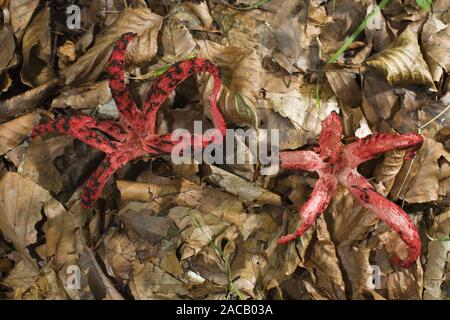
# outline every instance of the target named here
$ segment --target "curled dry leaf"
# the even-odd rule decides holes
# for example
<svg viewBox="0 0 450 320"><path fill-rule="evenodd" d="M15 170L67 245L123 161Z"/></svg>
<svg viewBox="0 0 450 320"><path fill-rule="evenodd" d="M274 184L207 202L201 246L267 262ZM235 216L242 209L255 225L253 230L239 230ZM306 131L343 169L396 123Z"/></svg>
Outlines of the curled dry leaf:
<svg viewBox="0 0 450 320"><path fill-rule="evenodd" d="M196 255L218 235L224 231L229 225L217 217L211 214L202 214L196 210L185 207L175 207L169 211L169 217L173 220L180 231L182 237L185 242L182 246L180 251L181 253L181 260L184 260Z"/></svg>
<svg viewBox="0 0 450 320"><path fill-rule="evenodd" d="M59 156L63 155L65 148L73 143L73 138L69 136L57 136L44 140L40 137L33 139L26 151L21 164L18 170L26 177L28 177L46 189L57 193L61 191L63 187L61 180L61 176L59 172L53 164L53 161Z"/></svg>
<svg viewBox="0 0 450 320"><path fill-rule="evenodd" d="M309 269L316 285L324 291L326 292L329 299L345 299L345 286L336 251L336 247L330 238L330 236L324 219L322 215L317 221L317 226L316 239L310 244L311 248L308 259L305 262L305 267Z"/></svg>
<svg viewBox="0 0 450 320"><path fill-rule="evenodd" d="M208 6L206 2L195 3L187 1L189 2L183 2L182 7L184 6L187 9L189 9L195 14L196 18L200 20L201 24L204 28L204 30L210 29L212 24L214 21L209 12L209 10ZM195 27L191 25L192 27L195 31Z"/></svg>
<svg viewBox="0 0 450 320"><path fill-rule="evenodd" d="M223 188L226 191L237 196L243 200L250 202L254 201L257 203L262 204L281 205L281 200L280 196L242 178L227 171L211 165L209 166L211 173L207 176L207 180L212 183Z"/></svg>
<svg viewBox="0 0 450 320"><path fill-rule="evenodd" d="M16 47L14 40L14 36L9 28L2 28L0 31L0 40L2 44L2 52L0 56L0 72L10 68L16 63L15 49Z"/></svg>
<svg viewBox="0 0 450 320"><path fill-rule="evenodd" d="M180 58L184 58L191 54L194 50L196 46L196 43L188 29L185 25L176 20L172 19L171 18L165 26L162 33L162 39L161 39L164 50L164 54ZM163 61L168 61L165 57Z"/></svg>
<svg viewBox="0 0 450 320"><path fill-rule="evenodd" d="M138 202L145 203L144 207L137 204L131 204L127 205L122 209L131 208L136 208L140 207L152 210L159 214L162 210L170 208L174 204L182 206L188 206L194 208L199 206L204 195L207 189L203 187L184 179L178 180L162 179L157 182L155 178L152 183L134 182L121 180L117 182L117 187L120 191L122 203L133 202Z"/></svg>
<svg viewBox="0 0 450 320"><path fill-rule="evenodd" d="M87 109L94 108L100 105L104 105L111 101L112 97L111 92L108 85L108 81L101 81L99 82L93 83L80 86L75 88L67 87L66 89L62 90L61 94L52 101L52 108L60 108L83 109Z"/></svg>
<svg viewBox="0 0 450 320"><path fill-rule="evenodd" d="M157 47L157 36L162 23L162 17L155 14L148 9L137 9L127 8L121 12L116 21L109 27L104 32L96 41L95 45L91 48L73 64L66 69L64 73L67 84L84 83L95 80L101 73L104 69L112 51L115 41L119 39L122 34L129 32L139 33L139 38L130 45L130 50L128 50L127 55L133 63L139 63L148 61L156 55Z"/></svg>
<svg viewBox="0 0 450 320"><path fill-rule="evenodd" d="M390 47L375 55L366 61L367 65L383 72L386 78L391 85L401 85L414 84L427 86L432 91L436 91L433 80L427 65L421 53L416 33L409 26L393 43Z"/></svg>
<svg viewBox="0 0 450 320"><path fill-rule="evenodd" d="M4 237L13 244L16 250L30 263L34 265L34 261L30 255L27 246L36 243L37 239L37 231L35 228L36 223L42 219L41 211L44 204L52 199L49 192L42 188L32 181L27 179L16 173L8 172L0 181L0 229Z"/></svg>
<svg viewBox="0 0 450 320"><path fill-rule="evenodd" d="M441 240L449 237L450 223L450 210L449 210L436 217L436 218L432 227L432 231L430 235L432 238L428 244L428 262L425 268L424 277L424 293L423 298L428 300L443 299L445 298L445 294L442 285L446 276L446 265L448 262L448 257L450 250L450 241Z"/></svg>
<svg viewBox="0 0 450 320"><path fill-rule="evenodd" d="M376 182L381 182L388 195L394 184L397 175L400 171L403 165L406 152L405 150L395 150L384 154L382 162L378 164L375 169L374 174Z"/></svg>
<svg viewBox="0 0 450 320"><path fill-rule="evenodd" d="M47 83L55 77L51 64L51 51L52 45L50 29L48 22L50 18L50 8L45 8L35 16L27 29L23 38L22 48L23 56L23 65L20 73L22 82L31 87L35 87Z"/></svg>
<svg viewBox="0 0 450 320"><path fill-rule="evenodd" d="M366 116L371 124L375 124L378 123L378 118L383 119L389 119L393 110L398 104L398 99L393 87L386 80L381 73L369 70L364 74L363 85L363 95L362 108Z"/></svg>
<svg viewBox="0 0 450 320"><path fill-rule="evenodd" d="M233 123L249 124L254 127L258 127L258 123L256 110L258 106L258 97L261 86L261 75L262 69L260 61L254 51L237 47L225 46L206 40L198 43L201 49L200 55L209 59L219 66L224 84L221 91L219 101L219 105L226 119ZM213 86L212 76L205 87L202 91L203 101L208 102Z"/></svg>
<svg viewBox="0 0 450 320"><path fill-rule="evenodd" d="M85 215L81 214L76 215L67 211L61 204L52 197L44 206L43 209L47 219L42 228L45 235L45 243L36 249L36 252L40 255L42 259L48 259L53 258L53 262L56 269L59 269L60 267L74 264L78 261L79 255L79 241L76 235L76 231L79 226L83 225L86 219Z"/></svg>
<svg viewBox="0 0 450 320"><path fill-rule="evenodd" d="M39 115L35 113L31 113L11 121L4 123L0 125L0 156L11 150L21 143L30 133L35 124L39 121Z"/></svg>
<svg viewBox="0 0 450 320"><path fill-rule="evenodd" d="M104 242L106 248L105 259L108 266L112 271L113 276L123 281L129 280L131 273L132 267L132 263L136 258L136 248L134 244L130 240L126 234L118 232L115 228L105 236Z"/></svg>
<svg viewBox="0 0 450 320"><path fill-rule="evenodd" d="M11 24L14 34L19 43L22 38L26 28L30 22L33 16L34 11L35 11L41 2L38 0L15 0L13 1L9 1L9 8Z"/></svg>
<svg viewBox="0 0 450 320"><path fill-rule="evenodd" d="M398 197L410 203L422 203L441 200L439 197L439 182L444 179L442 169L442 160L447 163L450 162L450 153L445 150L442 144L437 142L432 139L425 139L424 144L413 160L406 162L397 177L392 192L393 197ZM414 161L411 166L410 161Z"/></svg>
<svg viewBox="0 0 450 320"><path fill-rule="evenodd" d="M450 70L450 24L444 24L441 20L437 19L435 15L431 15L424 27L421 37L426 59L430 67L430 70L433 76L433 81L439 81L443 74L443 70L448 73Z"/></svg>
<svg viewBox="0 0 450 320"><path fill-rule="evenodd" d="M342 72L326 72L326 76L329 83L337 97L340 103L344 104L349 107L352 108L360 107L362 103L362 97L358 86L355 79L355 76L348 72L342 69Z"/></svg>
<svg viewBox="0 0 450 320"><path fill-rule="evenodd" d="M4 71L6 72L0 72L0 94L8 91L12 84L12 80L9 75L8 72Z"/></svg>
<svg viewBox="0 0 450 320"><path fill-rule="evenodd" d="M44 101L46 97L50 94L57 84L59 80L55 79L54 80L20 94L9 99L5 101L0 101L0 118L4 118L8 119L12 118L21 113L34 108Z"/></svg>
<svg viewBox="0 0 450 320"><path fill-rule="evenodd" d="M314 140L320 133L321 127L320 122L328 116L333 111L339 111L338 105L334 97L326 101L322 101L320 109L316 106L316 100L312 97L307 97L297 90L293 90L286 93L266 93L266 100L268 108L272 109L278 113L283 117L287 118L298 132L298 135L291 143L292 133L287 130L286 126L271 115L267 115L268 129L280 129L280 147L282 150L288 148L294 149L307 143Z"/></svg>
<svg viewBox="0 0 450 320"><path fill-rule="evenodd" d="M174 8L172 13L174 18L186 25L190 30L209 31L214 21L209 12L208 6L206 2L195 3L187 1L178 6Z"/></svg>
<svg viewBox="0 0 450 320"><path fill-rule="evenodd" d="M58 65L60 69L61 70L65 69L68 64L75 61L77 57L75 43L69 40L67 40L64 44L57 49L57 56L59 57L58 64Z"/></svg>

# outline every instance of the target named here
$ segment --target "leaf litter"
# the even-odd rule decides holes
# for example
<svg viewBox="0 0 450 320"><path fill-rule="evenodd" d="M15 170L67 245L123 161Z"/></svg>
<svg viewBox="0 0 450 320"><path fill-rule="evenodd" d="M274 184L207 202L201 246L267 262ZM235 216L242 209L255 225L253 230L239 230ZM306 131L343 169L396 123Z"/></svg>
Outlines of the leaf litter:
<svg viewBox="0 0 450 320"><path fill-rule="evenodd" d="M60 1L60 6L40 6L38 0L0 1L3 18L0 33L3 45L0 68L0 298L23 299L448 299L448 281L450 181L450 51L449 1L330 1L168 1L164 6L154 2L110 0L110 9L99 3L79 3L83 18L79 29L68 29L64 12L71 1ZM397 253L406 255L406 248L396 233L363 207L344 189L338 189L324 215L297 242L282 246L276 243L289 227L301 223L297 210L308 198L317 178L313 173L283 171L271 176L258 176L259 165L177 165L167 159L138 158L117 172L93 207L82 208L80 198L85 182L101 161L101 155L75 139L54 134L30 140L31 130L40 120L73 115L88 115L108 120L117 119L117 110L108 87L106 65L116 40L125 32L135 32L139 37L127 51L127 82L134 100L142 102L153 79L177 62L195 57L208 58L220 68L223 85L217 102L230 128L280 129L280 151L309 148L318 142L321 121L334 110L342 114L346 143L376 132L423 133L426 142L413 159L405 160L405 151L393 151L361 166L360 171L380 194L402 206L418 227L422 242L422 257L409 269L398 268L389 259ZM211 79L200 74L183 83L163 106L158 116L159 132L169 132L176 128L191 128L194 118L211 127L206 117L213 86ZM81 281L79 289L73 289L69 282L73 265L80 269ZM381 288L372 285L372 266L381 268ZM376 4L383 8L375 16Z"/></svg>

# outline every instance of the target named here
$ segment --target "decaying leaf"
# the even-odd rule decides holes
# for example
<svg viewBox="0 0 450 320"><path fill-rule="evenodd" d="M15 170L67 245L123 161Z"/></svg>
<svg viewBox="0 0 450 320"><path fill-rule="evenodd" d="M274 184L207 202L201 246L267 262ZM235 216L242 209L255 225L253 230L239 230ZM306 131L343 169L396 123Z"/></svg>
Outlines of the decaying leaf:
<svg viewBox="0 0 450 320"><path fill-rule="evenodd" d="M21 71L21 81L31 87L35 87L47 83L55 77L51 64L51 36L48 22L50 18L50 8L45 8L35 16L25 34L23 38L22 48L24 55L24 62Z"/></svg>
<svg viewBox="0 0 450 320"><path fill-rule="evenodd" d="M139 63L150 60L156 53L157 49L156 40L162 21L161 17L153 13L148 9L130 9L124 10L113 24L96 41L95 45L85 54L65 70L66 84L78 83L79 84L95 80L103 70L110 56L114 43L123 33L130 32L134 32L140 35L139 39L128 52L128 55L134 63Z"/></svg>
<svg viewBox="0 0 450 320"><path fill-rule="evenodd" d="M130 240L126 234L120 233L115 230L108 234L105 240L106 250L106 261L109 265L109 267L112 271L113 276L125 281L129 279L131 274L132 263L136 258L136 247Z"/></svg>
<svg viewBox="0 0 450 320"><path fill-rule="evenodd" d="M369 71L364 74L363 89L363 95L362 108L366 116L371 124L374 124L378 122L377 118L388 119L391 115L392 111L398 104L398 98L393 88L385 79L382 74L378 72Z"/></svg>
<svg viewBox="0 0 450 320"><path fill-rule="evenodd" d="M107 81L103 81L74 88L69 87L65 90L62 91L60 96L52 100L52 108L61 108L84 109L94 108L100 105L105 105L112 100L111 93Z"/></svg>
<svg viewBox="0 0 450 320"><path fill-rule="evenodd" d="M441 171L442 161L450 162L450 154L444 149L442 144L430 139L426 139L424 144L418 153L412 165L408 162L406 162L396 179L394 186L391 193L394 197L398 196L405 201L412 203L421 203L439 200L439 182L445 177L442 177L443 172Z"/></svg>
<svg viewBox="0 0 450 320"><path fill-rule="evenodd" d="M136 300L161 299L176 299L180 296L185 296L188 292L188 291L184 283L180 280L176 278L150 262L141 263L137 261L133 263L132 279L130 283L130 288L133 295Z"/></svg>
<svg viewBox="0 0 450 320"><path fill-rule="evenodd" d="M0 155L1 155L11 150L22 142L26 136L30 133L33 127L39 120L39 116L35 113L30 113L30 114L23 116L11 121L4 123L0 125Z"/></svg>
<svg viewBox="0 0 450 320"><path fill-rule="evenodd" d="M443 282L446 276L445 271L448 260L450 248L450 242L448 241L450 226L450 210L437 216L433 227L433 231L431 234L432 239L428 244L428 263L425 269L424 278L424 299L437 300L445 299L445 294L442 288Z"/></svg>
<svg viewBox="0 0 450 320"><path fill-rule="evenodd" d="M385 190L385 194L389 194L394 184L396 176L400 171L404 162L404 158L407 153L403 150L395 150L385 154L383 160L376 168L374 174L376 181L382 183Z"/></svg>
<svg viewBox="0 0 450 320"><path fill-rule="evenodd" d="M193 38L186 26L174 20L170 20L169 24L163 29L162 38L162 42L165 54L180 58L186 57L193 52L196 46L196 43Z"/></svg>
<svg viewBox="0 0 450 320"><path fill-rule="evenodd" d="M362 98L357 84L353 75L349 73L344 71L345 72L326 72L326 76L329 83L337 97L340 102L351 108L360 107L362 102Z"/></svg>
<svg viewBox="0 0 450 320"><path fill-rule="evenodd" d="M62 155L65 148L73 142L73 138L66 136L57 136L45 140L41 137L33 139L24 156L21 164L19 170L24 176L30 178L43 187L54 192L60 192L63 187L61 180L61 175L53 164L53 162L57 157Z"/></svg>
<svg viewBox="0 0 450 320"><path fill-rule="evenodd" d="M29 263L34 264L34 260L30 256L27 246L34 244L37 240L37 236L36 223L42 219L41 210L44 204L52 199L50 194L45 190L32 181L27 179L16 173L7 173L0 181L0 229L4 237L13 244L16 249Z"/></svg>
<svg viewBox="0 0 450 320"><path fill-rule="evenodd" d="M0 206L0 299L71 299L75 300L180 299L264 300L269 299L446 299L448 280L448 233L450 194L449 42L450 8L447 0L433 0L431 12L420 9L432 1L390 0L369 25L365 19L380 1L328 0L146 1L68 1L0 0ZM303 223L299 210L317 184L317 175L301 170L277 170L279 162L268 164L257 155L271 149L268 158L278 160L278 150L318 151L318 140L322 121L335 110L343 121L342 143L347 145L372 133L421 133L426 141L414 156L407 150L389 152L359 166L357 171L382 195L402 207L419 231L422 254L408 269L393 265L393 256L406 257L408 249L399 235L356 200L347 190L338 187L327 209L310 230L290 244L278 244L279 239ZM140 110L151 87L162 106L157 115L158 134L169 134L178 128L196 132L195 121L202 121L203 131L212 128L210 106L214 78L196 69L209 66L197 58L208 59L217 66L222 88L216 99L228 129L243 130L246 139L226 137L224 153L215 148L205 149L203 161L177 165L169 154L159 157L147 149L149 141L140 141L142 123L127 123L122 113L132 111L123 90L116 90L122 69L130 97ZM45 114L45 119L64 119L88 116L97 121L111 120L120 123L121 129L108 128L94 139L108 139L115 148L124 131L132 131L136 140L124 154L139 146L144 152L112 174L101 197L88 208L82 207L82 191L94 189L99 180L87 180L97 168L108 171L115 168L97 165L108 155L66 134L51 133L30 139L30 131ZM117 39L126 32L137 33L136 40L121 43L126 47L125 66L117 62L122 53L116 49L110 72L104 70ZM181 86L173 72L157 80L169 85L154 89L155 80L177 62L182 62L181 74L186 66L193 68ZM229 162L242 150L252 159L243 164ZM246 129L254 129L261 135L268 128L267 147ZM335 63L326 63L332 55L339 57ZM361 31L356 38L349 37L356 31Z"/></svg>
<svg viewBox="0 0 450 320"><path fill-rule="evenodd" d="M436 91L433 80L427 65L420 50L417 35L411 28L407 28L393 43L390 48L386 49L370 58L366 61L367 65L383 72L388 81L392 85L398 85L417 84L426 86L432 91Z"/></svg>
<svg viewBox="0 0 450 320"><path fill-rule="evenodd" d="M207 176L208 181L221 187L230 193L240 197L242 199L249 202L255 202L261 204L281 205L281 200L279 196L254 184L248 182L242 178L219 168L215 166L210 166L211 174Z"/></svg>
<svg viewBox="0 0 450 320"><path fill-rule="evenodd" d="M269 108L274 110L291 123L298 132L298 137L292 135L293 133L287 131L286 125L276 122L276 118L272 115L267 115L269 123L266 125L270 129L280 129L280 148L285 149L290 148L294 149L305 144L314 139L320 134L320 122L324 119L334 110L338 110L338 105L335 98L331 97L328 101L322 101L320 109L316 106L316 101L313 97L309 97L296 90L285 93L267 93L266 99ZM292 144L289 140L294 138Z"/></svg>
<svg viewBox="0 0 450 320"><path fill-rule="evenodd" d="M432 76L434 81L439 81L443 74L443 70L448 73L450 70L450 25L442 23L435 15L431 15L424 27L422 34L422 42L424 49L426 59L429 65Z"/></svg>
<svg viewBox="0 0 450 320"><path fill-rule="evenodd" d="M40 0L19 0L15 1L9 1L9 8L11 23L16 39L21 40L25 31L27 26L32 18L34 11L39 5Z"/></svg>
<svg viewBox="0 0 450 320"><path fill-rule="evenodd" d="M175 207L170 211L169 216L175 223L181 233L182 238L186 241L181 250L181 261L197 254L215 238L219 234L225 230L228 226L228 224L224 223L217 217L211 214L207 215L202 215L197 211L190 208L182 207Z"/></svg>
<svg viewBox="0 0 450 320"><path fill-rule="evenodd" d="M258 122L257 118L256 109L258 106L258 97L261 86L261 65L254 51L237 47L223 46L210 41L200 41L199 45L201 49L200 55L210 59L220 67L224 84L219 99L219 104L227 120L234 123L242 123L257 127ZM203 100L208 103L212 88L212 81L209 81L207 87L202 91L203 95Z"/></svg>

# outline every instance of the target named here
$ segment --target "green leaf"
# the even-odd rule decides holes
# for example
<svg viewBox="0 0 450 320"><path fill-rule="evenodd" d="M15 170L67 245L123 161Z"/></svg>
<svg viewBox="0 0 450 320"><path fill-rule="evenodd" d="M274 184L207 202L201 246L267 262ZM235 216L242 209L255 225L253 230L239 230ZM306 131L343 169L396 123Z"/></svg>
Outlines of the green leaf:
<svg viewBox="0 0 450 320"><path fill-rule="evenodd" d="M424 11L428 11L430 8L432 1L433 0L416 0L417 5L419 5Z"/></svg>

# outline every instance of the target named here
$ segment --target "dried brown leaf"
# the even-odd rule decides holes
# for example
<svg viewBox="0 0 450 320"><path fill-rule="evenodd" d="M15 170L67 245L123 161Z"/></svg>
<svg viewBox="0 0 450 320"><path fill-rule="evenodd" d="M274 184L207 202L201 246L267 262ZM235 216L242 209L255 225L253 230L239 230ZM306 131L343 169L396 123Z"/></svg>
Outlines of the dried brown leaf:
<svg viewBox="0 0 450 320"><path fill-rule="evenodd" d="M0 125L0 155L1 155L11 150L21 143L30 133L35 124L39 121L39 115L35 113L31 113L11 121L4 123Z"/></svg>
<svg viewBox="0 0 450 320"><path fill-rule="evenodd" d="M253 183L249 182L242 178L229 172L214 166L209 166L211 173L208 175L207 180L212 183L223 188L226 191L237 196L243 200L250 202L254 202L261 204L281 205L281 200L280 196Z"/></svg>
<svg viewBox="0 0 450 320"><path fill-rule="evenodd" d="M28 177L43 187L49 190L57 193L61 191L63 187L61 180L61 176L59 172L53 164L53 161L64 153L64 149L73 142L73 138L69 136L57 136L44 140L42 136L34 138L27 149L19 169L22 174L26 177Z"/></svg>
<svg viewBox="0 0 450 320"><path fill-rule="evenodd" d="M16 173L8 172L0 181L0 229L4 237L13 244L16 250L30 263L34 264L34 260L30 256L27 246L36 243L37 239L37 231L35 227L36 223L42 219L41 211L44 204L52 199L48 191L42 188L32 181L27 179Z"/></svg>
<svg viewBox="0 0 450 320"><path fill-rule="evenodd" d="M112 272L112 276L119 279L123 281L129 280L131 274L132 268L132 263L136 258L136 247L130 240L126 234L118 232L114 229L107 233L104 241L106 249L105 256L105 261Z"/></svg>
<svg viewBox="0 0 450 320"><path fill-rule="evenodd" d="M51 64L51 51L52 45L50 29L48 22L50 18L50 8L45 8L35 16L24 34L22 45L23 61L23 65L20 74L22 82L31 87L36 87L44 84L55 78L55 76Z"/></svg>
<svg viewBox="0 0 450 320"><path fill-rule="evenodd" d="M362 97L358 86L355 79L354 75L351 74L342 70L344 72L326 72L326 76L329 83L337 97L340 102L351 108L361 107L362 101Z"/></svg>
<svg viewBox="0 0 450 320"><path fill-rule="evenodd" d="M398 175L391 193L395 197L399 196L402 199L410 203L422 203L439 200L439 182L443 180L441 168L442 164L438 160L442 158L450 163L450 153L444 150L443 145L431 139L425 139L424 144L416 156L412 165L407 161Z"/></svg>
<svg viewBox="0 0 450 320"><path fill-rule="evenodd" d="M445 273L446 265L448 262L448 257L450 250L450 242L441 239L449 237L450 223L450 209L436 217L430 236L434 239L428 243L428 252L427 261L424 274L424 293L423 298L427 300L438 300L446 298L442 285L445 279Z"/></svg>
<svg viewBox="0 0 450 320"><path fill-rule="evenodd" d="M221 70L222 78L224 85L220 94L219 105L226 119L231 122L248 124L254 127L258 126L256 110L258 106L258 97L261 86L262 70L261 64L255 52L251 50L237 47L225 46L209 41L200 41L199 45L201 49L201 56L208 58L218 65ZM212 78L211 77L205 88L201 90L203 97L203 101L208 102L213 86Z"/></svg>
<svg viewBox="0 0 450 320"><path fill-rule="evenodd" d="M156 265L150 262L146 262L142 263L138 261L134 261L132 267L132 277L129 285L131 292L136 300L163 299L175 299L187 295L188 291L185 284L180 280L165 271Z"/></svg>
<svg viewBox="0 0 450 320"><path fill-rule="evenodd" d="M52 100L52 108L60 108L83 109L87 109L94 108L100 105L104 105L111 101L112 99L111 93L109 88L108 81L95 82L97 83L83 85L79 87L74 88L70 87L65 88L58 97Z"/></svg>
<svg viewBox="0 0 450 320"><path fill-rule="evenodd" d="M375 114L377 118L385 119L389 119L393 110L398 104L398 99L393 87L388 83L381 73L369 71L365 73L363 83L363 102L362 106L365 114L368 115ZM376 124L378 121L372 117L368 117L371 124Z"/></svg>
<svg viewBox="0 0 450 320"><path fill-rule="evenodd" d="M378 221L374 214L369 210L362 208L359 204L356 199L354 199L347 189L339 188L332 200L329 211L332 218L329 227L331 238L337 245L344 246L353 245L364 238L374 227Z"/></svg>
<svg viewBox="0 0 450 320"><path fill-rule="evenodd" d="M224 231L230 225L214 215L210 214L202 214L196 210L184 207L175 207L169 211L169 217L173 220L180 231L182 237L185 242L181 248L181 260L184 260L196 255L214 239L218 235Z"/></svg>
<svg viewBox="0 0 450 320"><path fill-rule="evenodd" d="M317 227L316 238L310 245L312 248L308 257L305 263L305 267L309 269L309 271L317 286L326 292L329 299L345 299L345 286L336 251L336 247L330 238L330 236L324 219L322 215L317 221Z"/></svg>
<svg viewBox="0 0 450 320"><path fill-rule="evenodd" d="M4 70L8 69L14 65L16 61L15 56L15 52L16 46L14 40L14 36L9 28L2 28L0 31L0 43L2 43L2 51L0 57L0 72Z"/></svg>
<svg viewBox="0 0 450 320"><path fill-rule="evenodd" d="M26 111L34 108L41 104L45 99L52 91L57 84L59 80L55 79L54 80L15 96L5 101L0 101L0 118L10 119Z"/></svg>
<svg viewBox="0 0 450 320"><path fill-rule="evenodd" d="M164 50L164 55L170 55L176 57L182 58L186 57L193 52L196 46L196 43L191 34L185 25L175 20L170 20L163 30L161 39ZM163 60L166 61L166 59Z"/></svg>
<svg viewBox="0 0 450 320"><path fill-rule="evenodd" d="M427 86L432 91L436 91L433 80L427 65L421 53L416 33L411 28L407 28L393 43L390 48L386 49L370 58L366 61L367 65L383 72L386 78L391 85L398 85L415 84Z"/></svg>
<svg viewBox="0 0 450 320"><path fill-rule="evenodd" d="M429 64L434 81L439 81L443 74L443 70L448 73L450 70L450 25L444 23L438 19L437 19L435 15L431 15L424 27L421 37L426 59Z"/></svg>
<svg viewBox="0 0 450 320"><path fill-rule="evenodd" d="M121 12L114 24L107 28L101 36L96 41L95 45L85 54L65 70L65 74L66 84L84 83L95 80L102 72L110 56L114 43L123 33L130 32L138 33L140 35L138 39L131 44L126 56L136 64L150 60L156 54L157 48L157 36L162 23L162 17L155 14L148 9L137 9L127 8Z"/></svg>
<svg viewBox="0 0 450 320"><path fill-rule="evenodd" d="M375 169L374 174L376 182L382 183L385 190L385 194L389 194L394 184L396 176L400 171L402 167L404 162L404 158L407 152L403 150L395 150L385 154L382 162L378 164Z"/></svg>

